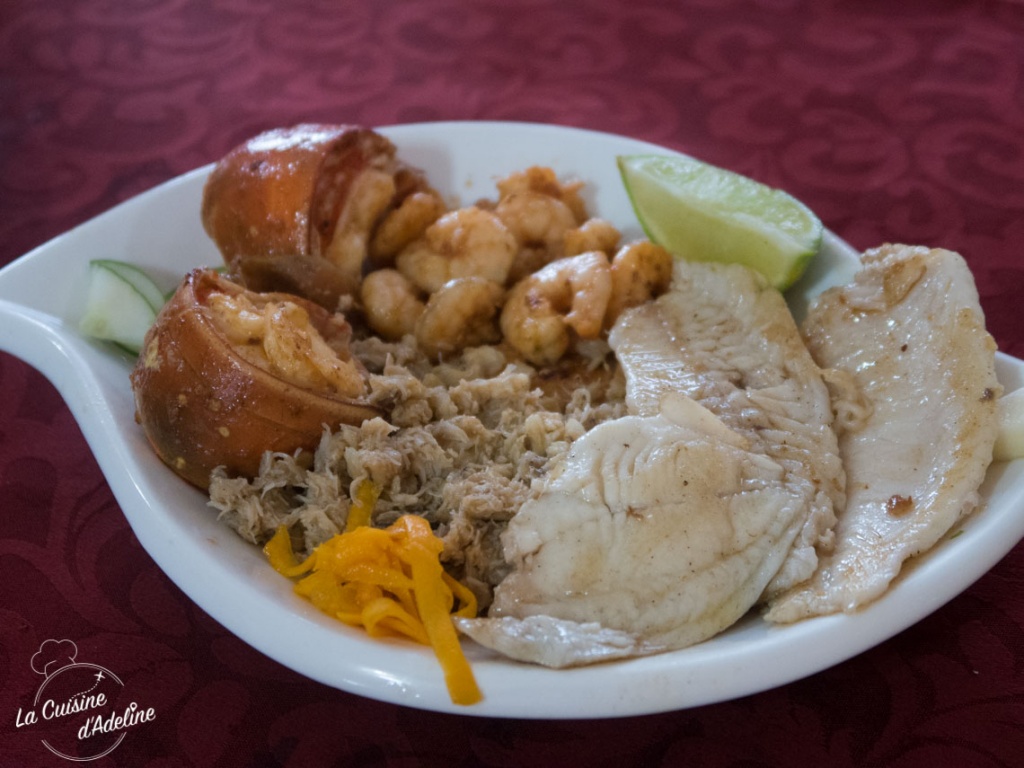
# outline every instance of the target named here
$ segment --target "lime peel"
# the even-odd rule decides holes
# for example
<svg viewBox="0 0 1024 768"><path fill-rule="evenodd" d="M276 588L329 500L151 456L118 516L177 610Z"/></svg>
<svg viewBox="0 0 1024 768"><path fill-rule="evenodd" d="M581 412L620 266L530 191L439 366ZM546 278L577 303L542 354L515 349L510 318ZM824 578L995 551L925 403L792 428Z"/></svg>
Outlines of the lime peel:
<svg viewBox="0 0 1024 768"><path fill-rule="evenodd" d="M799 279L820 247L823 231L822 223L808 207L782 190L774 189L749 178L683 155L631 155L617 157L618 166L628 195L641 226L649 238L684 259L744 264L762 273L771 285L784 291Z"/></svg>

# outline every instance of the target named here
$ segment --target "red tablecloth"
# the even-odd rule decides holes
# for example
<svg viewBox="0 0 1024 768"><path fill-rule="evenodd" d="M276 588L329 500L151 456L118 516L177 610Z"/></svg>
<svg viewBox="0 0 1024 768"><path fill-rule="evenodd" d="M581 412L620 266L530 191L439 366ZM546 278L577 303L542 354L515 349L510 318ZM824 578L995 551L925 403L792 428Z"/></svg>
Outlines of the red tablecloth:
<svg viewBox="0 0 1024 768"><path fill-rule="evenodd" d="M263 129L309 120L377 125L445 119L530 120L592 128L653 140L785 188L813 207L831 229L859 248L894 241L940 245L963 253L974 271L991 331L1003 352L1024 355L1024 3L976 1L610 0L606 2L458 0L331 2L255 0L4 0L0 20L0 265L142 190L216 159L237 142ZM854 765L1007 766L1024 764L1024 548L1019 547L961 596L897 637L832 669L776 690L694 710L607 721L505 721L441 715L366 700L314 683L263 657L211 620L165 577L138 544L61 398L37 371L0 353L0 766L63 765L20 720L40 684L30 661L44 639L71 638L81 654L146 690L157 717L136 727L96 766L523 765L850 766Z"/></svg>

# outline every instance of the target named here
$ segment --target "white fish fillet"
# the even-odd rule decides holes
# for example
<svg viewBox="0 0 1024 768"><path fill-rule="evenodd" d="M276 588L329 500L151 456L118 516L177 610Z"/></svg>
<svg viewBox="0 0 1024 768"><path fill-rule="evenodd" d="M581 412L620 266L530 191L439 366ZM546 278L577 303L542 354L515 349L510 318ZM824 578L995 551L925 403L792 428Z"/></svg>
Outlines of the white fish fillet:
<svg viewBox="0 0 1024 768"><path fill-rule="evenodd" d="M767 587L766 596L774 595L810 577L818 563L818 552L830 550L836 511L845 504L845 477L839 456L829 392L818 367L807 350L783 297L752 271L740 266L681 262L676 266L672 292L627 314L612 331L610 342L627 375L627 402L634 413L645 414L655 411L664 392L679 392L696 400L731 428L748 439L753 450L772 458L786 468L787 480L805 498L804 526L782 568Z"/></svg>
<svg viewBox="0 0 1024 768"><path fill-rule="evenodd" d="M781 296L746 268L679 262L672 291L654 302L624 314L610 338L626 373L629 416L597 426L575 443L564 463L550 473L538 498L524 504L503 535L505 557L514 569L496 589L489 618L459 621L460 628L480 643L519 659L558 667L687 646L720 632L744 615L774 585L806 579L817 565L816 545L828 545L834 505L843 499L843 484L828 392Z"/></svg>
<svg viewBox="0 0 1024 768"><path fill-rule="evenodd" d="M599 425L575 442L565 462L549 477L541 496L524 504L503 535L505 554L514 570L497 586L488 619L462 620L459 627L477 641L519 659L552 666L565 666L686 646L712 636L739 619L754 604L780 566L803 523L803 500L786 482L784 469L768 458L746 449L744 441L690 400L678 395L653 416L629 416ZM545 632L536 631L539 616Z"/></svg>
<svg viewBox="0 0 1024 768"><path fill-rule="evenodd" d="M980 500L977 492L989 464L998 427L996 402L1000 391L994 368L995 343L987 332L972 275L960 255L945 250L886 245L865 253L854 284L825 292L811 309L802 329L818 365L848 373L871 405L862 420L840 436L840 448L847 476L847 504L836 527L837 544L810 581L773 600L766 617L773 622L789 622L815 615L854 610L883 594L906 560L933 547Z"/></svg>

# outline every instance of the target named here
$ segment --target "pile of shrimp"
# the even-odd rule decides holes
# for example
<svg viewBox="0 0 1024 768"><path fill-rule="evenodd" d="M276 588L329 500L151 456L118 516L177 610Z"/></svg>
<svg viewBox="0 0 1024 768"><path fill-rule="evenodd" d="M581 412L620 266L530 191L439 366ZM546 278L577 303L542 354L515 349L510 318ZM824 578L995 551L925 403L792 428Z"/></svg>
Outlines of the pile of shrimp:
<svg viewBox="0 0 1024 768"><path fill-rule="evenodd" d="M622 235L610 222L588 216L579 181L563 183L549 167L532 167L497 181L498 198L450 210L436 193L427 191L410 194L378 224L369 243L370 271L363 277L357 301L371 330L385 340L397 341L411 335L426 355L440 359L474 346L505 343L530 364L540 367L554 365L582 341L599 339L624 309L644 303L666 291L672 275L672 257L664 248L645 240L622 244Z"/></svg>

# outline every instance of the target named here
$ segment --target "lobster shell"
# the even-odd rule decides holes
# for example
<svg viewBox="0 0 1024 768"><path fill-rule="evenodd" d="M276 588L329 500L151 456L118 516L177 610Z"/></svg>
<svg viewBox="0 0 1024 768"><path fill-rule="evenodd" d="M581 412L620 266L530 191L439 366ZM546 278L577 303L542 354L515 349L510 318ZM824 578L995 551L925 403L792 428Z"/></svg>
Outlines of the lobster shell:
<svg viewBox="0 0 1024 768"><path fill-rule="evenodd" d="M381 414L365 403L298 386L245 359L218 326L207 302L214 291L234 295L243 291L255 304L285 300L300 304L307 312L311 323L324 338L346 344L351 328L338 316L300 297L250 292L209 269L198 269L189 273L146 336L143 351L130 377L136 404L136 418L158 456L179 475L197 487L208 489L211 470L221 465L230 476L256 476L264 451L291 453L316 446L325 428L345 423L356 425Z"/></svg>
<svg viewBox="0 0 1024 768"><path fill-rule="evenodd" d="M357 293L363 270L362 260L340 265L330 256L338 225L350 205L355 210L360 178L371 170L392 176L395 192L379 212L381 216L414 191L429 188L421 172L399 161L392 141L366 127L304 124L262 133L232 150L215 166L204 187L201 211L203 226L221 252L230 270L246 287L258 291L281 291L301 295L333 311L341 295Z"/></svg>

